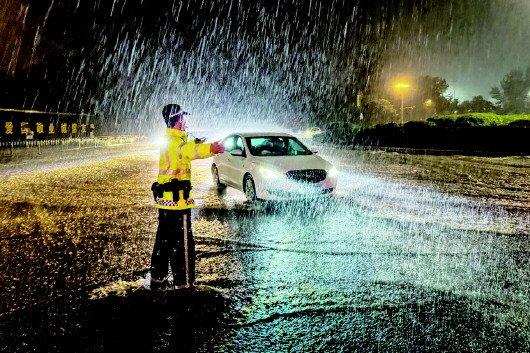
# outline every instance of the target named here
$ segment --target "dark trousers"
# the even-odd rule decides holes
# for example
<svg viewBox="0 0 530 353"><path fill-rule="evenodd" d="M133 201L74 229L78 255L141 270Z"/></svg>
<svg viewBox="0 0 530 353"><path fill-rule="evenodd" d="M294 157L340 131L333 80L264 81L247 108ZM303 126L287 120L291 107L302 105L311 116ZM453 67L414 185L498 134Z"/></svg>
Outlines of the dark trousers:
<svg viewBox="0 0 530 353"><path fill-rule="evenodd" d="M151 278L159 281L165 278L168 273L168 261L171 266L175 286L188 285L193 285L195 278L195 246L192 234L191 223L191 210L184 210L180 211L159 209L159 220L156 238L151 259Z"/></svg>

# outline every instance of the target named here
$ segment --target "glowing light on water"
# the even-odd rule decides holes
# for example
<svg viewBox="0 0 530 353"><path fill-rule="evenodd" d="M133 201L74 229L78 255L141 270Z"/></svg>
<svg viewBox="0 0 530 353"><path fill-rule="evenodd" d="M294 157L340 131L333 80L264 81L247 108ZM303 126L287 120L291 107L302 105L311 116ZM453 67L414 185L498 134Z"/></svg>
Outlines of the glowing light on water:
<svg viewBox="0 0 530 353"><path fill-rule="evenodd" d="M234 241L244 239L246 245L255 248L257 252L234 254L234 261L251 264L256 270L245 274L252 287L228 289L231 296L248 298L241 310L244 315L243 322L247 325L267 322L273 318L306 316L314 312L332 312L336 310L350 310L403 305L409 301L422 305L443 293L467 298L478 306L490 300L503 303L511 301L510 315L518 317L528 301L520 296L529 289L526 283L511 284L509 300L506 293L505 269L515 270L519 266L509 253L518 249L505 234L529 235L530 216L522 214L515 215L501 208L484 205L475 199L438 192L434 189L397 181L386 181L367 172L340 165L337 172L339 183L336 196L332 199L324 198L273 204L249 217L238 218L236 235L226 235ZM530 323L522 319L524 326Z"/></svg>

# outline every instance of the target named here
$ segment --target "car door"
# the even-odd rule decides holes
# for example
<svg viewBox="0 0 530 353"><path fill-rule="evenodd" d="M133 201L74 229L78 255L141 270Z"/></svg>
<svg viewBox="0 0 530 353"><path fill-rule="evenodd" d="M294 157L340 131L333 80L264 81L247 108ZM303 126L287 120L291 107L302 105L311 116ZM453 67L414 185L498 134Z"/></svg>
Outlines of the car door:
<svg viewBox="0 0 530 353"><path fill-rule="evenodd" d="M242 138L238 135L230 135L223 140L223 144L225 147L225 152L219 156L218 163L218 170L221 181L235 187L240 187L242 183L239 179L246 153ZM243 156L237 156L233 155L234 151L238 149L243 151Z"/></svg>
<svg viewBox="0 0 530 353"><path fill-rule="evenodd" d="M242 189L243 177L246 172L246 164L247 152L244 141L242 136L235 135L234 142L235 146L234 150L241 150L243 153L239 156L231 154L229 158L230 158L230 165L231 181L237 188Z"/></svg>
<svg viewBox="0 0 530 353"><path fill-rule="evenodd" d="M216 163L219 175L221 182L230 183L229 169L228 158L231 156L230 153L235 147L234 139L235 137L234 135L230 135L223 140L223 144L225 148L225 152L221 154L216 156Z"/></svg>
<svg viewBox="0 0 530 353"><path fill-rule="evenodd" d="M234 135L232 141L233 145L226 157L226 166L227 182L237 188L241 188L242 182L242 177L244 174L244 164L246 153L245 148L242 137L238 135ZM243 155L233 155L238 150L243 151Z"/></svg>

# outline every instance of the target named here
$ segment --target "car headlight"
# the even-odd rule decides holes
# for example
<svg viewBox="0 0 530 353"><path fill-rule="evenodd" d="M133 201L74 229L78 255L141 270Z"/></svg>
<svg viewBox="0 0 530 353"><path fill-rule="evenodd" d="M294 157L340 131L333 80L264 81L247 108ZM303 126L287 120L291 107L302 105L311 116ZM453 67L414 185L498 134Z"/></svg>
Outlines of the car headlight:
<svg viewBox="0 0 530 353"><path fill-rule="evenodd" d="M265 168L260 168L260 172L263 177L267 179L275 179L282 178L283 176L283 174L277 171L271 169Z"/></svg>
<svg viewBox="0 0 530 353"><path fill-rule="evenodd" d="M332 167L328 172L328 176L332 178L335 178L337 176L338 172L337 168L336 167Z"/></svg>

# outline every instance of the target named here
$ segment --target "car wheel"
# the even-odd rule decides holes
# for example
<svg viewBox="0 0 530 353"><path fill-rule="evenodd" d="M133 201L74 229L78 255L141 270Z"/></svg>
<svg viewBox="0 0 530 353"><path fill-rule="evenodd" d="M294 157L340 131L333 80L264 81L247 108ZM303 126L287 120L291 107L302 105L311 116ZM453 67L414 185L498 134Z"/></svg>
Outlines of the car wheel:
<svg viewBox="0 0 530 353"><path fill-rule="evenodd" d="M253 202L257 201L255 184L253 179L251 175L247 174L244 179L243 185L244 187L244 192L246 197L248 201L253 203Z"/></svg>
<svg viewBox="0 0 530 353"><path fill-rule="evenodd" d="M214 165L212 165L212 175L213 181L218 190L224 190L226 187L226 185L220 182L219 173L217 167Z"/></svg>

